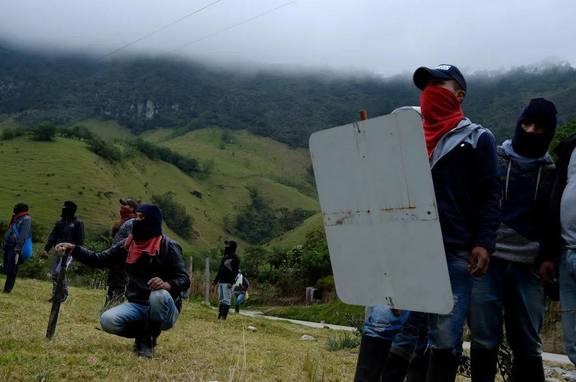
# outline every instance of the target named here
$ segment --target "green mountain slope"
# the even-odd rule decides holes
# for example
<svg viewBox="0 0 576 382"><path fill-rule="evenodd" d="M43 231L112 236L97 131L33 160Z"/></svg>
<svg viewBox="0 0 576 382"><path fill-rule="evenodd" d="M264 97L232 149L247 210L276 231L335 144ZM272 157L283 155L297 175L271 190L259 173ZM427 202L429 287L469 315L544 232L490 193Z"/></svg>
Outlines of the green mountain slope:
<svg viewBox="0 0 576 382"><path fill-rule="evenodd" d="M208 176L190 177L171 164L160 161L153 161L136 153L118 163L110 163L90 151L84 142L59 137L53 142L37 142L25 137L0 142L0 154L2 158L2 181L0 185L0 208L5 217L0 220L8 221L12 205L23 200L30 205L34 221L46 233L58 216L61 203L69 199L78 202L80 216L85 220L88 234L94 236L108 230L117 217L118 197L131 196L149 202L152 196L172 192L175 200L184 205L187 211L194 219L194 228L199 234L198 239L187 242L172 232L170 234L180 240L187 251L197 251L219 245L225 237L231 237L224 220L233 221L239 210L250 202L249 189L256 188L273 208L304 209L315 211L319 209L307 171L310 161L306 150L294 150L283 144L242 131L226 132L220 129L205 129L164 141L162 145L199 160L203 163L212 162L212 174ZM134 137L129 131L118 129L113 123L90 120L80 124L109 140ZM221 146L221 139L224 134L232 142ZM157 142L152 132L147 138Z"/></svg>

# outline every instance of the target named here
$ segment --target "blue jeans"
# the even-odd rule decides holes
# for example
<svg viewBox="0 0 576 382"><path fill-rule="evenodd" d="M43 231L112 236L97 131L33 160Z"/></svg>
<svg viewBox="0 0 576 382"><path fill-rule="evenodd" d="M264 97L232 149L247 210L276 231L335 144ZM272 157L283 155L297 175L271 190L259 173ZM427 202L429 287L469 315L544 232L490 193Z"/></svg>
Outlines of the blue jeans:
<svg viewBox="0 0 576 382"><path fill-rule="evenodd" d="M542 352L542 344L539 334L542 327L546 308L544 291L532 264L516 263L492 257L487 274L482 277L474 278L469 321L473 347L482 349L491 350L497 349L503 339L503 323L505 326L507 339L515 357L540 357Z"/></svg>
<svg viewBox="0 0 576 382"><path fill-rule="evenodd" d="M559 273L560 294L561 316L563 329L565 350L571 362L576 365L576 250L572 249L568 249L561 257Z"/></svg>
<svg viewBox="0 0 576 382"><path fill-rule="evenodd" d="M391 346L390 352L400 356L410 362L413 356L423 356L428 346L428 313L416 312L410 312L408 318L402 327L399 333L395 336Z"/></svg>
<svg viewBox="0 0 576 382"><path fill-rule="evenodd" d="M230 306L231 304L232 292L232 284L226 283L218 283L219 304L222 305Z"/></svg>
<svg viewBox="0 0 576 382"><path fill-rule="evenodd" d="M243 302L245 300L245 296L246 296L245 292L236 292L235 295L235 304L236 306L240 306Z"/></svg>
<svg viewBox="0 0 576 382"><path fill-rule="evenodd" d="M443 315L435 314L429 314L429 344L432 349L452 350L455 355L462 354L463 328L469 313L472 287L474 277L468 272L467 265L469 251L459 251L457 252L448 252L446 257L454 302L453 310L448 314Z"/></svg>
<svg viewBox="0 0 576 382"><path fill-rule="evenodd" d="M165 290L157 290L150 293L149 305L127 302L114 307L104 312L101 316L100 320L102 329L107 332L113 334L126 337L135 337L134 328L137 325L144 326L149 321L162 321L161 330L167 330L173 327L179 315L179 312L170 293Z"/></svg>
<svg viewBox="0 0 576 382"><path fill-rule="evenodd" d="M401 311L399 315L395 314L388 306L382 305L374 305L376 306L367 307L365 323L364 324L364 335L392 342L397 333L401 330L402 326L407 319L409 314L409 311Z"/></svg>

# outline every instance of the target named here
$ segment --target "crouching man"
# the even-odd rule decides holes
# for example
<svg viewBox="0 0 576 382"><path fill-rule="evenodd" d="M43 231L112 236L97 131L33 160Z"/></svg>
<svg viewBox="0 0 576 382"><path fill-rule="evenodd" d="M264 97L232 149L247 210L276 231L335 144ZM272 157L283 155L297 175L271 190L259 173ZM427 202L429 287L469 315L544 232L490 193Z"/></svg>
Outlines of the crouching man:
<svg viewBox="0 0 576 382"><path fill-rule="evenodd" d="M153 356L153 349L162 330L167 330L173 327L178 317L181 304L180 294L187 290L191 281L185 270L181 247L174 241L162 234L162 217L160 209L153 205L142 205L136 211L137 215L133 222L132 233L123 241L100 253L93 252L83 247L68 243L61 243L56 246L57 253L68 252L76 259L90 267L109 267L124 263L129 279L126 291L127 302L105 311L100 320L103 331L128 338L135 338L134 351L140 356L149 358Z"/></svg>

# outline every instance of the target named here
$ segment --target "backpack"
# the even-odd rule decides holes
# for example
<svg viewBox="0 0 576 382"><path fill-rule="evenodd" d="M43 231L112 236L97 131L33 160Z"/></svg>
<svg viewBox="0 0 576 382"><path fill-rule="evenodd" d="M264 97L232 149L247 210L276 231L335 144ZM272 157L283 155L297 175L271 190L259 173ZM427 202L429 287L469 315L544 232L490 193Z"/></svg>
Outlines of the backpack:
<svg viewBox="0 0 576 382"><path fill-rule="evenodd" d="M19 263L22 263L28 260L32 257L33 251L32 242L32 238L30 235L24 242L24 243L21 250L20 256ZM11 229L12 233L16 239L17 240L19 240L20 235L17 228L17 223L13 223L15 224L12 224Z"/></svg>

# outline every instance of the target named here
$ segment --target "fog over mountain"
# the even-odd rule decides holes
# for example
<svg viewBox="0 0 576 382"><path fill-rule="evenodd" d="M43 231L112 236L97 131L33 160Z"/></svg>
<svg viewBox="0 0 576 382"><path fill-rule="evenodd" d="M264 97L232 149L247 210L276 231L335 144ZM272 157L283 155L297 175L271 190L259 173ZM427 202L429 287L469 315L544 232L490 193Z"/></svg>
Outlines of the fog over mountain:
<svg viewBox="0 0 576 382"><path fill-rule="evenodd" d="M88 52L100 57L116 57L135 53L176 55L222 63L241 63L248 66L287 66L293 68L313 68L352 72L357 71L387 75L409 72L420 65L455 64L468 73L480 70L503 69L548 61L576 63L576 52L573 48L576 26L572 19L576 9L576 2L569 0L511 0L504 2L496 0L476 1L447 0L434 2L423 0L390 1L372 0L349 1L341 0L166 0L112 0L90 1L66 0L3 0L0 15L0 39L28 47L73 52Z"/></svg>

